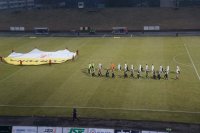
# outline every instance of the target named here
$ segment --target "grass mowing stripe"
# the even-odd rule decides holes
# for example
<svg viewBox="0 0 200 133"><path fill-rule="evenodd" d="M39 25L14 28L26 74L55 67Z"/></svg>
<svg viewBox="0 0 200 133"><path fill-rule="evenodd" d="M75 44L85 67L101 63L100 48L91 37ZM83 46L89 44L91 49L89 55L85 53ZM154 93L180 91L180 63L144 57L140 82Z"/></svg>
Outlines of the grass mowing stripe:
<svg viewBox="0 0 200 133"><path fill-rule="evenodd" d="M196 68L196 66L195 66L192 58L187 47L185 43L184 42L184 46L186 50L191 62L196 73L198 78L199 78L200 81L200 77Z"/></svg>
<svg viewBox="0 0 200 133"><path fill-rule="evenodd" d="M21 71L24 70L25 67L19 69L18 70L4 78L0 80L0 83L7 80L8 79L9 79L16 74Z"/></svg>
<svg viewBox="0 0 200 133"><path fill-rule="evenodd" d="M122 108L111 108L95 107L81 107L77 106L74 108L81 109L91 109L106 110L115 110L130 111L141 111L156 112L160 112L173 113L177 113L192 114L200 114L200 112L184 111L179 110L175 111L169 110L164 110L148 109L138 109ZM6 107L21 108L73 108L75 107L69 106L33 106L17 105L0 105L0 107Z"/></svg>

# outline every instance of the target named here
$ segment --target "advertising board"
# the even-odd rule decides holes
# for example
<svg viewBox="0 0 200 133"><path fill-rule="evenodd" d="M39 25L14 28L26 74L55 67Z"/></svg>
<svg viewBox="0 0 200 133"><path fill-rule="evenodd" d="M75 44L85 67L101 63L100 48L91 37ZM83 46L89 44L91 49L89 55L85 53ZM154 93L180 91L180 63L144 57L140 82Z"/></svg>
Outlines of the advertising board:
<svg viewBox="0 0 200 133"><path fill-rule="evenodd" d="M115 133L140 133L140 131L136 130L115 130Z"/></svg>
<svg viewBox="0 0 200 133"><path fill-rule="evenodd" d="M62 133L62 128L60 127L38 127L38 133Z"/></svg>
<svg viewBox="0 0 200 133"><path fill-rule="evenodd" d="M63 133L88 133L88 129L87 128L83 128L71 127L66 127L68 128L63 128Z"/></svg>
<svg viewBox="0 0 200 133"><path fill-rule="evenodd" d="M114 133L114 129L107 129L93 128L89 128L88 131L88 133Z"/></svg>
<svg viewBox="0 0 200 133"><path fill-rule="evenodd" d="M11 133L12 131L12 127L10 126L0 126L0 133Z"/></svg>
<svg viewBox="0 0 200 133"><path fill-rule="evenodd" d="M13 126L12 129L12 133L37 133L37 127L32 126L34 127L30 126Z"/></svg>

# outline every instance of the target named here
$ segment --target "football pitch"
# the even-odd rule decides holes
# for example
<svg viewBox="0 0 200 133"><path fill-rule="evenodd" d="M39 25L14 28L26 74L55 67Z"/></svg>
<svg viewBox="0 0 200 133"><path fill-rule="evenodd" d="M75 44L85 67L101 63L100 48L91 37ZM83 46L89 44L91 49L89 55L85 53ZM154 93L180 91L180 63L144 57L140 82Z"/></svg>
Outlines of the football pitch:
<svg viewBox="0 0 200 133"><path fill-rule="evenodd" d="M200 37L149 37L115 38L76 38L54 37L39 37L35 38L23 37L0 37L0 56L7 57L13 49L17 52L25 53L30 51L36 47L41 50L46 51L54 51L67 48L71 51L79 50L79 55L74 61L70 61L60 64L33 66L16 66L7 64L4 62L0 62L0 116L60 116L71 117L72 113L72 108L76 106L79 117L86 118L117 119L140 120L200 123ZM136 69L141 64L142 66L154 64L156 70L158 70L161 64L165 69L168 64L170 68L169 80L163 80L163 74L161 80L146 79L144 71L141 79L133 78L123 78L123 71L115 71L116 78L97 77L93 77L87 73L88 63L95 63L96 69L101 62L104 69L110 68L110 63L121 64L123 68L125 63L129 64L129 68L132 63ZM178 80L175 80L176 72L175 74L177 64L180 68L181 72ZM105 69L102 74L105 74ZM150 72L150 77L153 75Z"/></svg>

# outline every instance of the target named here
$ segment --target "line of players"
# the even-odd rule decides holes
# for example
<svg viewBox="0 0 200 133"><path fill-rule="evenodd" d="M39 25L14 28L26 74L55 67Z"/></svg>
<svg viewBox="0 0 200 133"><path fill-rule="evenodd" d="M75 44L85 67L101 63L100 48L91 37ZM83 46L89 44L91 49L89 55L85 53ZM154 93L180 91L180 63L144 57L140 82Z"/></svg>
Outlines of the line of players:
<svg viewBox="0 0 200 133"><path fill-rule="evenodd" d="M142 78L141 77L141 73L144 72L145 72L146 76L146 78L149 78L149 74L151 71L152 75L152 78L160 80L161 78L161 74L164 74L164 79L168 80L170 69L170 68L168 65L165 70L162 66L163 65L160 65L159 70L156 71L154 66L152 63L151 69L152 70L150 70L148 65L146 63L145 69L145 71L141 64L140 66L139 64L138 70L137 68L136 70L132 64L129 70L129 67L126 63L124 66L124 78L128 78L128 72L130 72L130 77L134 78L135 76L135 74L138 79ZM110 67L110 69L106 69L105 77L110 77L110 70L111 72L111 77L114 78L115 78L115 74L114 71L116 67L115 64L112 63ZM95 64L93 63L88 65L88 73L92 75L90 76L95 76ZM101 63L99 63L98 68L98 72L97 76L103 76L102 71L103 71L103 67ZM175 79L179 79L180 70L179 66L176 66L176 75ZM118 64L117 67L118 71L122 71L122 67L121 64Z"/></svg>

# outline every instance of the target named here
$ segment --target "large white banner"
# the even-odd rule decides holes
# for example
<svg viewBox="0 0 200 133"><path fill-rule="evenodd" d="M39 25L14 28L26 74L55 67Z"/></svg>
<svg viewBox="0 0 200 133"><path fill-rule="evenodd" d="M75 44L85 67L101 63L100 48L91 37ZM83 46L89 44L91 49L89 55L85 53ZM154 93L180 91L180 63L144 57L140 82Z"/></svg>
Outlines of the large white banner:
<svg viewBox="0 0 200 133"><path fill-rule="evenodd" d="M89 128L89 129L88 133L114 133L114 129L103 129L93 128Z"/></svg>
<svg viewBox="0 0 200 133"><path fill-rule="evenodd" d="M77 128L75 127L71 128L73 127L69 127L67 128L63 128L63 133L88 133L88 129L86 128Z"/></svg>
<svg viewBox="0 0 200 133"><path fill-rule="evenodd" d="M62 128L60 127L38 127L38 133L62 133Z"/></svg>
<svg viewBox="0 0 200 133"><path fill-rule="evenodd" d="M27 126L13 126L12 129L12 133L37 133L37 127Z"/></svg>
<svg viewBox="0 0 200 133"><path fill-rule="evenodd" d="M76 52L71 52L68 50L67 49L55 51L56 52L48 52L42 51L36 48L31 51L27 53L19 53L13 52L5 58L4 59L7 63L15 65L40 65L45 64L58 63L62 63L67 61L68 60L72 59L77 55Z"/></svg>

